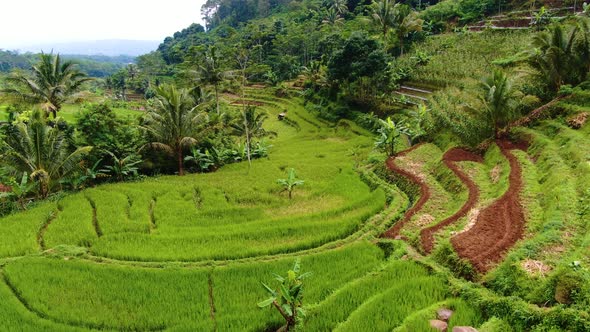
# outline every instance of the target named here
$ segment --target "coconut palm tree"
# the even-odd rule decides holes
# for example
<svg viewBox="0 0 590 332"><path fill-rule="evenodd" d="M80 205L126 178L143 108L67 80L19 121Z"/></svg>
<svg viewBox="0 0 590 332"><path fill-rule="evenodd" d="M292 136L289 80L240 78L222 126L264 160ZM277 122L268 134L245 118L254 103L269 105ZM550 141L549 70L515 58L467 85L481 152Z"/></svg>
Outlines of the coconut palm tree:
<svg viewBox="0 0 590 332"><path fill-rule="evenodd" d="M7 128L5 140L6 152L1 156L2 162L17 171L29 173L31 178L38 182L40 197L47 197L53 184L60 179L67 176L80 167L79 161L93 148L89 146L77 148L73 153L66 134L56 125L52 127L48 126L42 110L35 110L27 123L18 123Z"/></svg>
<svg viewBox="0 0 590 332"><path fill-rule="evenodd" d="M331 7L324 9L323 14L322 25L330 27L335 27L344 24L344 20L340 15L335 8Z"/></svg>
<svg viewBox="0 0 590 332"><path fill-rule="evenodd" d="M227 72L220 69L219 63L219 59L217 55L216 47L211 47L206 55L204 60L196 72L198 82L204 85L213 86L215 94L216 108L217 114L220 114L219 94L219 87L221 83L230 78L230 74Z"/></svg>
<svg viewBox="0 0 590 332"><path fill-rule="evenodd" d="M252 139L256 137L261 137L274 133L268 132L263 128L263 123L268 117L267 113L257 112L255 107L249 105L245 109L241 111L241 117L237 122L231 125L236 135L244 137L246 140L246 149L249 166L251 166L251 153Z"/></svg>
<svg viewBox="0 0 590 332"><path fill-rule="evenodd" d="M481 87L483 92L482 99L484 106L484 115L487 121L492 125L494 133L494 138L500 138L500 129L506 126L514 117L515 94L512 88L512 83L502 71L495 70L492 75L485 78L481 83Z"/></svg>
<svg viewBox="0 0 590 332"><path fill-rule="evenodd" d="M47 54L41 53L40 58L38 63L32 67L32 76L26 75L22 73L18 73L6 80L12 84L10 88L3 90L3 92L17 101L34 104L40 104L42 109L48 113L52 113L55 119L66 99L78 90L84 82L91 80L84 74L75 69L73 62L69 61L62 62L60 55Z"/></svg>
<svg viewBox="0 0 590 332"><path fill-rule="evenodd" d="M156 95L153 108L149 110L145 116L145 123L142 128L147 132L152 142L145 145L153 148L162 150L175 157L178 164L178 175L184 175L183 154L183 149L194 145L199 142L197 138L204 134L203 128L208 121L207 113L197 112L197 105L187 89L178 89L173 85L164 84L156 89Z"/></svg>
<svg viewBox="0 0 590 332"><path fill-rule="evenodd" d="M377 26L382 34L383 40L386 40L387 35L390 30L395 26L395 21L394 8L396 4L394 0L380 0L373 2L371 6L372 10L372 14L371 16L375 25Z"/></svg>
<svg viewBox="0 0 590 332"><path fill-rule="evenodd" d="M549 89L555 92L559 90L562 85L567 84L577 84L585 80L588 74L590 63L590 37L584 24L576 24L568 27L564 27L558 24L551 27L546 31L539 33L533 37L533 48L528 59L528 63L540 73L539 77L545 80Z"/></svg>
<svg viewBox="0 0 590 332"><path fill-rule="evenodd" d="M412 10L410 6L398 3L394 7L394 30L400 46L400 54L403 55L404 53L404 39L412 32L422 31L422 27L424 23L424 20L420 19L418 14L416 11Z"/></svg>

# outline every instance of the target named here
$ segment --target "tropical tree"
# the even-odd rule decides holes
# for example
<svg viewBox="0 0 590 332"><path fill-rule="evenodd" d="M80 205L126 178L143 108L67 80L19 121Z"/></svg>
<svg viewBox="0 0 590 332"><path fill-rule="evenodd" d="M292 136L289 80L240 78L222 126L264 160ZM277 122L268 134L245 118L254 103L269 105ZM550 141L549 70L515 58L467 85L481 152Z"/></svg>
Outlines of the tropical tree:
<svg viewBox="0 0 590 332"><path fill-rule="evenodd" d="M322 14L323 18L322 21L322 25L333 27L338 26L344 24L344 20L340 15L335 8L331 7L329 7L324 10Z"/></svg>
<svg viewBox="0 0 590 332"><path fill-rule="evenodd" d="M213 86L215 94L216 108L217 114L220 114L219 94L219 87L221 83L228 79L230 75L226 72L221 69L219 63L219 58L215 47L211 47L205 56L204 60L202 62L197 71L197 81L201 84Z"/></svg>
<svg viewBox="0 0 590 332"><path fill-rule="evenodd" d="M512 83L504 73L498 70L495 70L492 75L487 77L481 82L481 86L483 94L481 98L484 104L484 117L493 128L494 136L496 139L500 138L500 129L506 126L514 118L515 112L515 95L512 87Z"/></svg>
<svg viewBox="0 0 590 332"><path fill-rule="evenodd" d="M305 312L303 308L303 281L313 274L311 272L301 273L300 260L297 258L292 269L288 271L285 277L275 274L275 279L280 284L275 290L264 283L261 284L271 297L258 303L259 308L275 307L281 315L286 320L286 325L282 327L279 331L283 331L287 332L292 331L295 327L299 318L305 316Z"/></svg>
<svg viewBox="0 0 590 332"><path fill-rule="evenodd" d="M383 40L386 40L387 35L390 30L395 26L395 12L394 8L396 5L395 0L378 0L373 2L371 6L372 13L371 16L374 23L379 29L382 35Z"/></svg>
<svg viewBox="0 0 590 332"><path fill-rule="evenodd" d="M60 129L61 125L48 126L44 114L39 110L35 110L27 123L20 123L10 126L6 131L5 143L6 151L1 157L4 164L18 171L29 173L31 178L38 182L40 197L47 197L54 182L70 174L80 168L79 161L93 148L89 146L80 147L71 152L71 147L66 133Z"/></svg>
<svg viewBox="0 0 590 332"><path fill-rule="evenodd" d="M303 67L303 74L306 80L310 82L314 89L318 89L316 88L327 84L326 71L326 67L322 65L321 61L311 61L307 66Z"/></svg>
<svg viewBox="0 0 590 332"><path fill-rule="evenodd" d="M378 130L379 136L375 142L375 146L379 149L387 153L388 156L395 156L395 147L402 133L402 128L395 123L390 116L385 120L379 119L381 126Z"/></svg>
<svg viewBox="0 0 590 332"><path fill-rule="evenodd" d="M558 91L562 85L567 84L575 85L583 81L587 78L590 67L590 36L588 30L588 25L582 21L578 24L572 25L565 27L558 24L552 26L546 31L536 34L533 38L533 48L529 53L528 63L539 72L539 77L545 81L549 89L554 92Z"/></svg>
<svg viewBox="0 0 590 332"><path fill-rule="evenodd" d="M184 175L184 165L183 150L198 143L198 138L203 134L203 130L208 121L207 115L196 110L197 105L187 89L178 89L173 85L164 84L156 89L156 96L154 102L154 107L147 112L143 129L146 130L151 141L146 146L161 150L175 157L178 164L178 175Z"/></svg>
<svg viewBox="0 0 590 332"><path fill-rule="evenodd" d="M287 173L287 178L285 179L281 179L277 180L277 183L281 185L283 187L283 191L287 191L289 196L289 199L292 199L292 193L295 187L300 186L304 184L304 180L298 180L294 169L290 168Z"/></svg>
<svg viewBox="0 0 590 332"><path fill-rule="evenodd" d="M241 116L237 122L231 125L236 135L244 137L246 141L246 151L249 164L251 167L251 159L252 139L256 137L262 137L274 133L266 131L263 127L263 123L268 117L267 113L259 112L258 113L255 107L248 105L245 109L240 112Z"/></svg>
<svg viewBox="0 0 590 332"><path fill-rule="evenodd" d="M409 34L413 32L422 31L424 20L420 18L417 12L413 10L410 6L403 4L398 3L394 7L393 13L394 19L394 31L400 46L400 52L402 56L404 53L404 40Z"/></svg>
<svg viewBox="0 0 590 332"><path fill-rule="evenodd" d="M330 0L326 1L327 8L332 8L338 13L336 14L342 15L346 14L348 11L348 0Z"/></svg>
<svg viewBox="0 0 590 332"><path fill-rule="evenodd" d="M62 62L60 55L40 53L39 58L39 62L32 67L32 77L23 73L18 73L6 79L12 86L2 91L17 101L34 104L39 104L45 112L53 114L54 118L56 117L66 99L80 89L81 85L91 79L76 69L74 63L70 61Z"/></svg>

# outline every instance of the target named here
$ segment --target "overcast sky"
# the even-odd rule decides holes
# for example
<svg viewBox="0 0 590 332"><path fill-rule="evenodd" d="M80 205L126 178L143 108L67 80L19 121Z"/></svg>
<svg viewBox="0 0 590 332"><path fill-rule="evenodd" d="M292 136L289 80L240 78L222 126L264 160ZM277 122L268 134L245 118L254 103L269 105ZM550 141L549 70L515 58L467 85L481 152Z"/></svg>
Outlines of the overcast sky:
<svg viewBox="0 0 590 332"><path fill-rule="evenodd" d="M97 1L79 0L2 0L0 7L0 49L11 49L29 45L59 42L100 40L107 39L124 39L160 41L193 23L201 23L200 9L205 0L101 0Z"/></svg>

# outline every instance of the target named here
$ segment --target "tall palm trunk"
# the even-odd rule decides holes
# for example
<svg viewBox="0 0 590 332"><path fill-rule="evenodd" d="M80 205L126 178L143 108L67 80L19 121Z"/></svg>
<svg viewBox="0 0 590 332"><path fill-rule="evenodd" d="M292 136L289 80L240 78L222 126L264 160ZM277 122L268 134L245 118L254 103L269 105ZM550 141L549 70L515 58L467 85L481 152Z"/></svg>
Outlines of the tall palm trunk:
<svg viewBox="0 0 590 332"><path fill-rule="evenodd" d="M181 146L180 145L177 149L177 156L178 168L179 176L183 176L184 174L183 155Z"/></svg>
<svg viewBox="0 0 590 332"><path fill-rule="evenodd" d="M218 84L215 84L215 91L216 107L216 111L219 116L220 113L220 108L218 92Z"/></svg>
<svg viewBox="0 0 590 332"><path fill-rule="evenodd" d="M251 150L250 146L251 142L250 132L248 128L246 128L246 141L247 157L249 165L250 168L251 166Z"/></svg>

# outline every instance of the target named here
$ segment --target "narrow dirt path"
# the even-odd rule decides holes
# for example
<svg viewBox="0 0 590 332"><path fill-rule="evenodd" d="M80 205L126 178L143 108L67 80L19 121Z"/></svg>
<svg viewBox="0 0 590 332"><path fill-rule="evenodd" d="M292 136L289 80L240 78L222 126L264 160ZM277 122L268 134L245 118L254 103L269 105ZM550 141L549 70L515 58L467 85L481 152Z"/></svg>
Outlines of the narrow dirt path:
<svg viewBox="0 0 590 332"><path fill-rule="evenodd" d="M456 212L451 216L433 226L422 229L420 233L422 246L423 250L428 254L432 251L434 244L434 234L443 228L452 224L465 215L474 207L479 199L480 194L479 189L473 180L458 167L454 162L468 161L479 162L483 162L483 158L480 156L463 149L454 148L449 150L444 154L443 159L444 164L455 173L468 188L468 198L464 205Z"/></svg>
<svg viewBox="0 0 590 332"><path fill-rule="evenodd" d="M60 210L56 208L56 210L51 212L51 213L47 218L46 220L39 229L37 233L37 242L41 251L45 251L47 249L46 246L44 238L46 232L51 223L56 219L58 214Z"/></svg>
<svg viewBox="0 0 590 332"><path fill-rule="evenodd" d="M463 258L468 259L479 272L486 273L495 263L500 262L507 250L513 246L523 235L525 222L524 213L519 197L523 184L521 167L516 157L512 154L511 150L518 149L526 150L526 147L505 141L496 141L510 165L509 187L506 193L492 204L481 211L474 226L470 229L453 237L451 241L458 254Z"/></svg>
<svg viewBox="0 0 590 332"><path fill-rule="evenodd" d="M390 157L386 162L388 169L401 175L407 178L411 181L419 186L421 194L419 199L413 207L406 211L403 218L383 234L382 237L389 238L396 238L403 227L417 212L421 210L425 203L429 200L431 195L430 190L426 184L421 178L410 172L401 168L395 164L395 158L404 156L420 147L423 144L418 144L397 154L397 157Z"/></svg>

